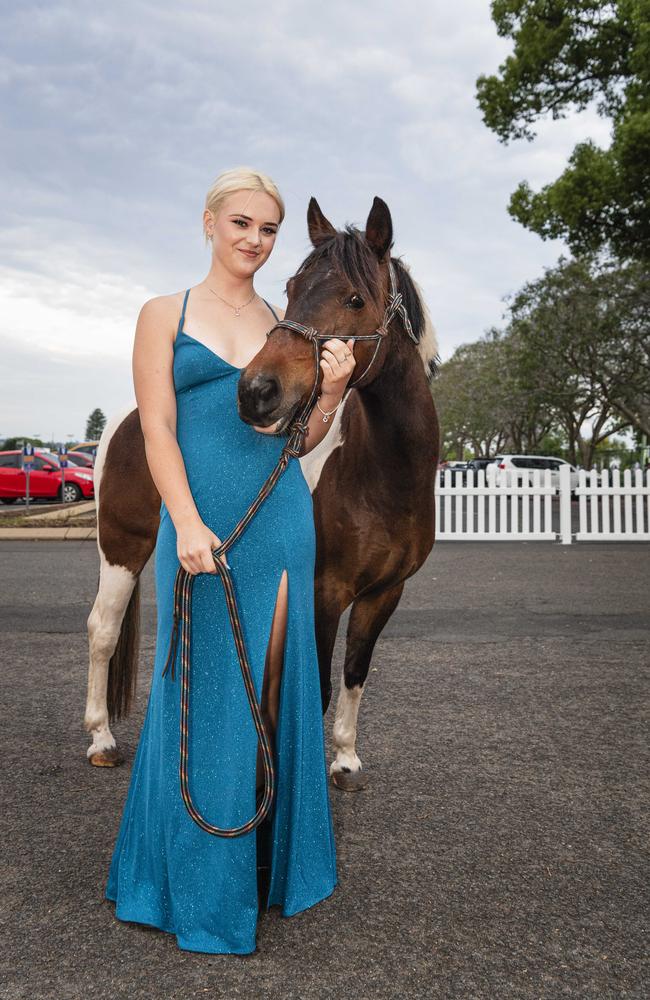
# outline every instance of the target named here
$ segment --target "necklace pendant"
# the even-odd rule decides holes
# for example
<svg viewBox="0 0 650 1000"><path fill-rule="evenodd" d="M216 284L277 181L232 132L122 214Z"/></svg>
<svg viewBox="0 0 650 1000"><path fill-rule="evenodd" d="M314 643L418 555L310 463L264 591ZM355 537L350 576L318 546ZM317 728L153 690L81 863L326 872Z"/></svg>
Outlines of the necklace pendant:
<svg viewBox="0 0 650 1000"><path fill-rule="evenodd" d="M237 308L235 310L235 315L238 316L240 315L240 310L241 309Z"/></svg>
<svg viewBox="0 0 650 1000"><path fill-rule="evenodd" d="M328 422L329 418L326 414L323 418L323 422Z"/></svg>

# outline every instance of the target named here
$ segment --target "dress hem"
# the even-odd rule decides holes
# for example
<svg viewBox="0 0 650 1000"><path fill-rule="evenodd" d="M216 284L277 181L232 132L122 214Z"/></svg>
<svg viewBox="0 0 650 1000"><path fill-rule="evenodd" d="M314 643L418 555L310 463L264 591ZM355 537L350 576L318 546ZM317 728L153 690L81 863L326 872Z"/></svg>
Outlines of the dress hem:
<svg viewBox="0 0 650 1000"><path fill-rule="evenodd" d="M115 918L123 922L131 922L155 928L176 938L178 949L209 954L252 954L258 950L255 941L252 948L237 948L228 946L213 948L199 946L180 936L174 928L166 925L154 916L132 915L127 915L123 909L119 916L117 910L117 900L115 896L109 894L108 889L104 894L106 899L115 903ZM290 918L313 907L331 896L339 883L338 877L326 893L319 895L306 904L301 904L298 909L284 910L281 903L273 903L267 908L259 908L258 913L258 924L261 913L268 913L271 908L275 906L280 907L280 915L284 918Z"/></svg>

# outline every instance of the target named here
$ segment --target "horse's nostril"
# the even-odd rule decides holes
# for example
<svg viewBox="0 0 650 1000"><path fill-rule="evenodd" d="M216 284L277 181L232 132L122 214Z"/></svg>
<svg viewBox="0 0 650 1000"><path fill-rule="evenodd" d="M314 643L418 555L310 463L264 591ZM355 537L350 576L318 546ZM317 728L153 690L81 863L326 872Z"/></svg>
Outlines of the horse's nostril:
<svg viewBox="0 0 650 1000"><path fill-rule="evenodd" d="M260 376L259 378L252 381L255 386L256 396L265 402L271 400L276 401L281 391L281 387L278 379L270 376Z"/></svg>
<svg viewBox="0 0 650 1000"><path fill-rule="evenodd" d="M238 389L240 414L255 423L259 423L269 414L273 413L278 407L282 400L282 385L277 377L260 372L249 379L240 380Z"/></svg>

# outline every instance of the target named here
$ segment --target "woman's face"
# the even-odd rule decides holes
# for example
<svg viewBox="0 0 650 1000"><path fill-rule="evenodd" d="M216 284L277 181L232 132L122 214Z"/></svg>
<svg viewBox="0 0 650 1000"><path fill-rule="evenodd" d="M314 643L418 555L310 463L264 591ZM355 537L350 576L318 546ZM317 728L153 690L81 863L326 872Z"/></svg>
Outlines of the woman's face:
<svg viewBox="0 0 650 1000"><path fill-rule="evenodd" d="M273 248L279 226L280 210L275 200L264 191L241 190L232 193L225 199L216 217L207 209L204 214L206 229L212 236L213 255L232 273L242 277L252 275L268 258Z"/></svg>

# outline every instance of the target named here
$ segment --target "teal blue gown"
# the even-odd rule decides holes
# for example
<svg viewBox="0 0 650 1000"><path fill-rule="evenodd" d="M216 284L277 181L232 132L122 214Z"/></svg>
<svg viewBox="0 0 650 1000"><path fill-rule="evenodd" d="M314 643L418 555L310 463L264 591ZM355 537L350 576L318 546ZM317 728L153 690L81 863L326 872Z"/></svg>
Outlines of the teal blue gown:
<svg viewBox="0 0 650 1000"><path fill-rule="evenodd" d="M162 677L171 637L174 582L179 565L176 530L163 501L155 552L157 631L153 676L105 890L119 920L149 924L175 935L179 949L212 953L254 953L259 914L257 829L236 837L220 837L202 830L191 817L181 795L179 774L180 642L176 651L175 680L171 680L171 666ZM311 494L298 459L293 457L271 493L227 554L248 656L259 702L275 601L283 568L288 574L288 614L274 753L276 789L268 827L270 875L266 909L276 904L287 918L329 897L337 883L336 854L329 794L314 621L315 529ZM202 573L194 577L191 624L191 684L189 726L189 784L195 806L207 821L220 827L238 827L256 814L256 766L258 739L246 695L222 583L218 574ZM238 418L236 399L239 370L183 330L188 288L174 345L173 374L177 404L177 437L192 494L202 520L225 541L276 464L287 438L259 433Z"/></svg>

